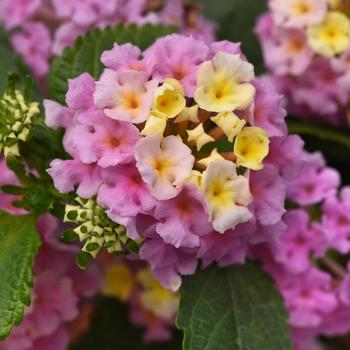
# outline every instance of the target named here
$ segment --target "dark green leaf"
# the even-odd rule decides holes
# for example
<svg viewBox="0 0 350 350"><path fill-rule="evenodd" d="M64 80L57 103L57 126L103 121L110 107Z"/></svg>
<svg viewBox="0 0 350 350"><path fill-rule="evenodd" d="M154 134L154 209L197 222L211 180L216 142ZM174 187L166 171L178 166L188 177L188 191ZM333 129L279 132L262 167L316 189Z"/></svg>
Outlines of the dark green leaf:
<svg viewBox="0 0 350 350"><path fill-rule="evenodd" d="M180 312L177 321L178 327L184 331L183 350L292 350L287 319L287 314L283 306L282 299L278 293L271 279L261 270L257 264L249 262L244 265L237 265L225 268L220 268L213 266L203 271L199 271L193 276L185 277L181 290Z"/></svg>
<svg viewBox="0 0 350 350"><path fill-rule="evenodd" d="M142 49L144 49L151 45L157 38L166 35L175 31L174 27L166 27L148 24L141 27L134 25L125 26L120 24L115 27L102 30L95 28L82 37L79 37L73 46L65 49L62 55L54 60L49 79L49 83L52 95L59 102L64 103L65 96L67 89L68 80L77 76L85 72L90 73L95 79L99 78L103 68L100 59L102 52L113 47L113 43L123 44L129 42L138 46Z"/></svg>
<svg viewBox="0 0 350 350"><path fill-rule="evenodd" d="M30 304L30 288L33 284L32 273L32 267L34 259L40 244L39 237L36 231L36 221L34 217L30 216L14 216L0 211L0 339L5 338L10 332L14 325L19 325L22 320L25 306Z"/></svg>
<svg viewBox="0 0 350 350"><path fill-rule="evenodd" d="M204 12L207 17L211 18L218 23L218 38L242 43L242 49L244 53L248 58L250 62L254 64L257 73L261 73L263 70L263 62L259 43L253 32L257 17L263 13L267 7L267 1L251 0L193 0L193 2L201 2L204 6Z"/></svg>

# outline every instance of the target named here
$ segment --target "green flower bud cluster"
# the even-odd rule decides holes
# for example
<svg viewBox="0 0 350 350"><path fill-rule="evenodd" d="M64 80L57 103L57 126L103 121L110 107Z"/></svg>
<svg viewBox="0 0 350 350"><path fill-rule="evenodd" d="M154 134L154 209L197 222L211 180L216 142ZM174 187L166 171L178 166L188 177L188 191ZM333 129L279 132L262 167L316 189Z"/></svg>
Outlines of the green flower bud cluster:
<svg viewBox="0 0 350 350"><path fill-rule="evenodd" d="M19 141L26 141L28 138L30 127L34 118L39 112L39 104L34 102L28 103L21 92L17 90L8 89L0 100L0 152L3 152L6 159L11 154L14 156L19 156Z"/></svg>
<svg viewBox="0 0 350 350"><path fill-rule="evenodd" d="M102 248L106 248L109 253L120 255L130 252L137 253L139 248L138 244L127 236L125 227L114 222L108 217L104 209L97 204L95 199L84 200L86 199L76 198L77 205L66 205L64 221L78 223L79 226L71 230L66 230L62 236L62 241L72 241L79 240L85 243L77 259L78 266L85 269L92 259L95 258Z"/></svg>

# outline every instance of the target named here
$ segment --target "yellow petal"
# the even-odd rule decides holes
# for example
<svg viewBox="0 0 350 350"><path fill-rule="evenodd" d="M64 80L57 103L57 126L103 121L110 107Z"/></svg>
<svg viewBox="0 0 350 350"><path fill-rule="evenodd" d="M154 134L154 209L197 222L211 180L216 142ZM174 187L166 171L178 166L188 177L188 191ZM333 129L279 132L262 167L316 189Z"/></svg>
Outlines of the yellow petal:
<svg viewBox="0 0 350 350"><path fill-rule="evenodd" d="M200 159L197 163L203 166L208 167L209 164L214 161L220 159L224 159L218 152L216 148L215 148L208 157Z"/></svg>
<svg viewBox="0 0 350 350"><path fill-rule="evenodd" d="M151 114L149 118L148 118L144 127L141 133L144 136L158 136L163 137L164 132L166 127L167 121L165 118L161 118L152 114Z"/></svg>
<svg viewBox="0 0 350 350"><path fill-rule="evenodd" d="M215 141L215 139L209 135L205 133L204 129L202 124L199 124L195 129L191 130L187 130L188 136L188 141L190 142L194 142L196 145L198 151L206 144Z"/></svg>
<svg viewBox="0 0 350 350"><path fill-rule="evenodd" d="M237 158L237 164L253 170L259 170L263 168L262 162L269 152L269 140L266 131L258 127L246 127L237 135L234 146L234 153Z"/></svg>
<svg viewBox="0 0 350 350"><path fill-rule="evenodd" d="M246 121L237 117L233 112L222 112L213 117L210 118L225 134L230 142L233 142L234 137L240 132L246 123Z"/></svg>
<svg viewBox="0 0 350 350"><path fill-rule="evenodd" d="M199 123L200 121L198 118L198 114L199 106L197 105L195 105L191 107L185 107L183 111L178 115L175 121L175 123L179 123L182 122L187 121L195 123Z"/></svg>
<svg viewBox="0 0 350 350"><path fill-rule="evenodd" d="M159 117L172 118L176 117L185 108L186 104L186 100L184 96L184 91L181 85L177 80L173 79L167 79L157 90L155 94L155 101L154 108L152 113L158 115Z"/></svg>

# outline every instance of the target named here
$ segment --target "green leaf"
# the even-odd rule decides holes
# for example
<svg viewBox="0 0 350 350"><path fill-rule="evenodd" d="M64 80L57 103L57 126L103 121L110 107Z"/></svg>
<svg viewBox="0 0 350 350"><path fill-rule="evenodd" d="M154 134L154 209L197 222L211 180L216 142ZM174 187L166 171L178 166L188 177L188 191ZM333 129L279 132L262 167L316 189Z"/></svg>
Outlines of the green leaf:
<svg viewBox="0 0 350 350"><path fill-rule="evenodd" d="M220 268L213 266L203 271L199 271L193 276L185 277L181 290L180 312L177 321L177 326L184 331L183 350L292 350L287 319L287 314L283 306L283 302L272 281L255 263L249 262L244 265L237 265L225 268Z"/></svg>
<svg viewBox="0 0 350 350"><path fill-rule="evenodd" d="M40 240L36 230L36 219L32 216L15 216L0 211L0 339L4 339L11 331L13 325L19 325L23 317L25 305L30 305L30 288L33 284L32 271L32 265L40 244Z"/></svg>
<svg viewBox="0 0 350 350"><path fill-rule="evenodd" d="M174 32L176 28L148 24L141 27L132 24L127 26L120 24L112 28L110 26L103 30L96 28L90 31L82 37L79 37L73 46L65 49L62 55L53 61L49 79L49 84L53 98L64 104L65 95L67 90L68 80L77 76L85 72L90 73L95 79L99 78L103 68L100 58L102 52L112 48L114 43L122 44L127 43L135 44L143 50L151 45L157 38Z"/></svg>

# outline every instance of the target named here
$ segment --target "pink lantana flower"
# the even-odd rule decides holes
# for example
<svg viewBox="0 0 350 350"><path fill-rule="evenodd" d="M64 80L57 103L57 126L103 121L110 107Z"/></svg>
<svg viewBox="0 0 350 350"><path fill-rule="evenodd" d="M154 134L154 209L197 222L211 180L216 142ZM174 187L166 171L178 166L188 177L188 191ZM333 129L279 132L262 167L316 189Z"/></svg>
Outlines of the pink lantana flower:
<svg viewBox="0 0 350 350"><path fill-rule="evenodd" d="M96 84L96 91L94 95L95 105L99 108L103 109L106 115L113 119L135 123L142 123L148 118L153 101L153 95L157 86L157 81L148 81L148 77L145 73L137 71L129 70L118 73L109 69L106 69L99 80Z"/></svg>
<svg viewBox="0 0 350 350"><path fill-rule="evenodd" d="M194 158L189 148L185 145L175 136L169 136L161 140L157 137L147 137L139 141L136 147L136 151L135 155L138 168L144 181L146 182L155 198L162 200L173 198L178 194L186 180L190 177L192 168L194 163Z"/></svg>
<svg viewBox="0 0 350 350"><path fill-rule="evenodd" d="M144 56L147 63L154 67L154 75L156 79L163 80L167 78L173 78L179 81L184 88L186 93L189 97L193 97L195 92L197 71L201 63L202 63L206 60L209 50L207 46L203 42L190 37L191 38L185 38L175 34L174 34L158 40L157 40L155 44L145 51ZM178 45L180 40L181 44L181 49Z"/></svg>
<svg viewBox="0 0 350 350"><path fill-rule="evenodd" d="M319 23L323 20L327 10L327 0L271 0L269 5L274 14L274 18L277 24L281 25L285 25L287 27L301 27Z"/></svg>
<svg viewBox="0 0 350 350"><path fill-rule="evenodd" d="M45 26L38 22L30 22L24 27L24 31L16 33L11 37L11 42L17 52L25 57L25 62L31 69L36 77L42 78L48 73L49 69L48 60L50 56L50 52L49 50L51 43L50 33Z"/></svg>
<svg viewBox="0 0 350 350"><path fill-rule="evenodd" d="M101 173L104 183L101 187L98 194L98 199L101 204L108 209L108 213L112 218L116 215L124 217L133 217L139 214L149 214L156 204L156 201L150 192L146 184L142 179L140 174L134 162L129 164L106 168L102 170Z"/></svg>
<svg viewBox="0 0 350 350"><path fill-rule="evenodd" d="M77 194L83 198L89 198L96 194L102 182L100 174L100 169L94 164L85 164L77 160L55 160L51 162L48 172L53 179L55 186L60 192L65 193L73 191L75 186L77 186Z"/></svg>
<svg viewBox="0 0 350 350"><path fill-rule="evenodd" d="M72 141L72 146L79 154L81 161L87 164L95 163L104 168L110 166L132 162L134 159L134 149L136 144L140 138L139 130L133 125L128 123L107 118L99 113L89 114L92 118L91 123L87 121L83 124L79 124L73 128L70 133L70 137Z"/></svg>
<svg viewBox="0 0 350 350"><path fill-rule="evenodd" d="M157 205L155 213L155 217L159 222L156 227L156 232L163 238L166 243L173 244L176 248L183 247L193 248L194 247L199 246L199 237L208 234L210 231L210 225L206 211L205 203L201 194L194 186L186 185L182 190L175 198L164 201L160 201Z"/></svg>

